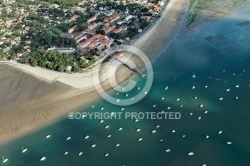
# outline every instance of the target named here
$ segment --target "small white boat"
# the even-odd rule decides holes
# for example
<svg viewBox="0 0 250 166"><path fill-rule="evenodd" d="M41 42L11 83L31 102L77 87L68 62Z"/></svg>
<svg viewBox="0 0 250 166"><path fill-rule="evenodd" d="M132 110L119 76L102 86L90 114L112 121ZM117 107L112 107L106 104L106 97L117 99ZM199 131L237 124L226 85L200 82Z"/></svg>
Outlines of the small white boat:
<svg viewBox="0 0 250 166"><path fill-rule="evenodd" d="M164 150L167 152L168 152L172 151L169 149Z"/></svg>
<svg viewBox="0 0 250 166"><path fill-rule="evenodd" d="M184 107L182 106L184 105L180 105L180 108Z"/></svg>
<svg viewBox="0 0 250 166"><path fill-rule="evenodd" d="M46 157L43 157L39 160L42 161L46 160Z"/></svg>
<svg viewBox="0 0 250 166"><path fill-rule="evenodd" d="M128 97L128 94L126 94L126 97Z"/></svg>
<svg viewBox="0 0 250 166"><path fill-rule="evenodd" d="M83 153L84 152L79 152L78 156L81 156Z"/></svg>
<svg viewBox="0 0 250 166"><path fill-rule="evenodd" d="M210 137L207 135L206 138L207 139Z"/></svg>
<svg viewBox="0 0 250 166"><path fill-rule="evenodd" d="M161 100L164 100L166 98L162 97Z"/></svg>
<svg viewBox="0 0 250 166"><path fill-rule="evenodd" d="M138 140L139 142L143 140L143 138L139 138Z"/></svg>
<svg viewBox="0 0 250 166"><path fill-rule="evenodd" d="M92 109L93 108L96 106L92 105Z"/></svg>
<svg viewBox="0 0 250 166"><path fill-rule="evenodd" d="M156 128L159 128L160 126L161 125L157 125Z"/></svg>
<svg viewBox="0 0 250 166"><path fill-rule="evenodd" d="M199 115L198 120L201 120L201 117Z"/></svg>
<svg viewBox="0 0 250 166"><path fill-rule="evenodd" d="M120 131L123 129L121 128L117 129Z"/></svg>
<svg viewBox="0 0 250 166"><path fill-rule="evenodd" d="M156 107L156 105L153 105L153 107Z"/></svg>
<svg viewBox="0 0 250 166"><path fill-rule="evenodd" d="M22 153L25 153L27 150L27 148L23 148L22 146Z"/></svg>
<svg viewBox="0 0 250 166"><path fill-rule="evenodd" d="M209 112L207 111L203 112L206 114Z"/></svg>
<svg viewBox="0 0 250 166"><path fill-rule="evenodd" d="M184 138L187 136L185 135L181 136Z"/></svg>
<svg viewBox="0 0 250 166"><path fill-rule="evenodd" d="M126 108L121 108L121 112L122 111Z"/></svg>
<svg viewBox="0 0 250 166"><path fill-rule="evenodd" d="M191 152L187 154L190 155L190 156L195 154L192 152Z"/></svg>
<svg viewBox="0 0 250 166"><path fill-rule="evenodd" d="M137 132L140 132L142 130L140 129L136 129Z"/></svg>
<svg viewBox="0 0 250 166"><path fill-rule="evenodd" d="M196 74L195 76L194 71L192 77L192 78L196 78Z"/></svg>
<svg viewBox="0 0 250 166"><path fill-rule="evenodd" d="M67 139L67 141L71 139L71 137L67 137L66 141Z"/></svg>
<svg viewBox="0 0 250 166"><path fill-rule="evenodd" d="M103 106L101 109L102 110L104 110Z"/></svg>
<svg viewBox="0 0 250 166"><path fill-rule="evenodd" d="M195 86L192 86L192 89L195 89Z"/></svg>
<svg viewBox="0 0 250 166"><path fill-rule="evenodd" d="M109 128L109 125L108 125L104 127L107 128L105 129Z"/></svg>
<svg viewBox="0 0 250 166"><path fill-rule="evenodd" d="M193 113L190 113L190 115L193 115Z"/></svg>
<svg viewBox="0 0 250 166"><path fill-rule="evenodd" d="M198 97L194 97L195 101L197 98Z"/></svg>
<svg viewBox="0 0 250 166"><path fill-rule="evenodd" d="M222 134L222 131L219 131L218 134Z"/></svg>
<svg viewBox="0 0 250 166"><path fill-rule="evenodd" d="M224 99L223 98L219 98L220 101Z"/></svg>
<svg viewBox="0 0 250 166"><path fill-rule="evenodd" d="M113 112L111 112L111 116L115 115L115 113Z"/></svg>
<svg viewBox="0 0 250 166"><path fill-rule="evenodd" d="M108 152L107 154L106 152L105 157L109 156Z"/></svg>
<svg viewBox="0 0 250 166"><path fill-rule="evenodd" d="M110 136L112 135L108 135L108 138L112 137Z"/></svg>
<svg viewBox="0 0 250 166"><path fill-rule="evenodd" d="M202 108L204 105L202 104L198 107Z"/></svg>
<svg viewBox="0 0 250 166"><path fill-rule="evenodd" d="M234 86L237 88L239 88L239 85Z"/></svg>
<svg viewBox="0 0 250 166"><path fill-rule="evenodd" d="M136 119L135 122L138 122L140 120Z"/></svg>
<svg viewBox="0 0 250 166"><path fill-rule="evenodd" d="M227 142L228 145L229 143L229 145L233 143L231 142Z"/></svg>
<svg viewBox="0 0 250 166"><path fill-rule="evenodd" d="M103 123L104 121L105 120L100 120L100 123Z"/></svg>
<svg viewBox="0 0 250 166"><path fill-rule="evenodd" d="M163 142L163 139L160 139L160 142Z"/></svg>
<svg viewBox="0 0 250 166"><path fill-rule="evenodd" d="M68 154L68 151L67 151L63 154L66 155Z"/></svg>
<svg viewBox="0 0 250 166"><path fill-rule="evenodd" d="M205 88L208 88L208 86L205 86Z"/></svg>
<svg viewBox="0 0 250 166"><path fill-rule="evenodd" d="M225 90L228 92L231 90L229 89Z"/></svg>
<svg viewBox="0 0 250 166"><path fill-rule="evenodd" d="M172 108L170 107L166 108L169 110Z"/></svg>
<svg viewBox="0 0 250 166"><path fill-rule="evenodd" d="M144 92L145 96L148 92Z"/></svg>
<svg viewBox="0 0 250 166"><path fill-rule="evenodd" d="M88 139L89 137L89 135L87 135L86 134L85 139Z"/></svg>
<svg viewBox="0 0 250 166"><path fill-rule="evenodd" d="M47 135L45 138L47 139L51 137L51 135Z"/></svg>
<svg viewBox="0 0 250 166"><path fill-rule="evenodd" d="M180 101L180 98L177 98L176 101Z"/></svg>
<svg viewBox="0 0 250 166"><path fill-rule="evenodd" d="M175 133L177 131L173 130L172 129L172 133Z"/></svg>
<svg viewBox="0 0 250 166"><path fill-rule="evenodd" d="M140 90L140 87L136 88L139 90Z"/></svg>
<svg viewBox="0 0 250 166"><path fill-rule="evenodd" d="M166 86L165 89L166 91L168 88L168 86Z"/></svg>
<svg viewBox="0 0 250 166"><path fill-rule="evenodd" d="M118 98L116 102L119 102L121 100L119 99Z"/></svg>
<svg viewBox="0 0 250 166"><path fill-rule="evenodd" d="M2 163L6 163L8 160L8 158L4 158L2 155Z"/></svg>
<svg viewBox="0 0 250 166"><path fill-rule="evenodd" d="M120 145L121 144L116 144L116 147L119 147Z"/></svg>
<svg viewBox="0 0 250 166"><path fill-rule="evenodd" d="M156 133L156 130L152 130L152 133Z"/></svg>
<svg viewBox="0 0 250 166"><path fill-rule="evenodd" d="M96 144L94 144L90 147L95 148L96 146Z"/></svg>
<svg viewBox="0 0 250 166"><path fill-rule="evenodd" d="M235 98L237 101L239 97L237 96Z"/></svg>

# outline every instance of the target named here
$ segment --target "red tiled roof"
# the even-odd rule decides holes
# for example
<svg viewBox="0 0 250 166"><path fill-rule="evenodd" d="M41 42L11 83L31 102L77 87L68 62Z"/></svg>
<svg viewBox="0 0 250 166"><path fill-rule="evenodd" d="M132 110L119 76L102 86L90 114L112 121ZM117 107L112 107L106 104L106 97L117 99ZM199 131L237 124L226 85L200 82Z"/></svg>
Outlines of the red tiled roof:
<svg viewBox="0 0 250 166"><path fill-rule="evenodd" d="M73 16L69 19L69 23L70 22L78 18L79 17L81 17L79 15L75 15Z"/></svg>
<svg viewBox="0 0 250 166"><path fill-rule="evenodd" d="M123 55L124 53L122 50L121 52L117 52L116 51L115 56L119 57Z"/></svg>
<svg viewBox="0 0 250 166"><path fill-rule="evenodd" d="M115 29L116 26L115 25L111 25L113 26L103 28L103 29L105 32L105 34Z"/></svg>
<svg viewBox="0 0 250 166"><path fill-rule="evenodd" d="M81 43L78 44L77 47L85 47L89 45L90 44L92 44L90 43L94 41L94 38L92 37L87 39Z"/></svg>
<svg viewBox="0 0 250 166"><path fill-rule="evenodd" d="M113 30L114 33L118 33L122 31L124 29L121 27L118 28Z"/></svg>

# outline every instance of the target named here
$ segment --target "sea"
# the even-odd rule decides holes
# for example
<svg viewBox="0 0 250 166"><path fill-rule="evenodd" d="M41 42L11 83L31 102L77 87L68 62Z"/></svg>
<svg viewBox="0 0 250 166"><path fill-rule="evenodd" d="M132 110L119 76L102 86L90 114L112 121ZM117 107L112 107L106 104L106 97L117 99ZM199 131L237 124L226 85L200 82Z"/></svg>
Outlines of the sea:
<svg viewBox="0 0 250 166"><path fill-rule="evenodd" d="M103 121L86 117L82 119L71 119L67 116L60 120L16 139L0 145L0 155L9 160L4 163L0 162L0 165L17 166L250 166L250 160L250 8L244 7L234 12L225 18L204 23L196 27L186 36L179 37L172 41L152 62L154 73L154 79L152 87L141 101L129 106L120 106L112 104L102 98L76 111L81 112L156 112L179 112L182 117L178 119L142 119L136 120L131 118L107 119ZM136 88L128 92L126 97L122 92L111 92L110 94L117 98L126 98L138 94L145 83L146 78L135 76L131 79L138 82ZM26 152L22 154L22 148L27 148ZM47 158L43 161L39 161L43 157ZM51 137L46 138L47 134Z"/></svg>

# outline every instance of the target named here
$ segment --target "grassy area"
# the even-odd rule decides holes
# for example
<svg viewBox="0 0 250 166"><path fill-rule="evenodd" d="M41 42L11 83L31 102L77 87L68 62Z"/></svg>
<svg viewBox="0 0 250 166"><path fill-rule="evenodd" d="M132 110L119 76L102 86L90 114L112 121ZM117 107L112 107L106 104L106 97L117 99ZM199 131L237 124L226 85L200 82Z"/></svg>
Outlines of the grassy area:
<svg viewBox="0 0 250 166"><path fill-rule="evenodd" d="M190 10L189 18L186 25L188 27L192 24L197 20L198 20L199 16L203 13L204 9L205 9L212 3L216 1L217 0L191 0L190 3L190 7L189 12Z"/></svg>

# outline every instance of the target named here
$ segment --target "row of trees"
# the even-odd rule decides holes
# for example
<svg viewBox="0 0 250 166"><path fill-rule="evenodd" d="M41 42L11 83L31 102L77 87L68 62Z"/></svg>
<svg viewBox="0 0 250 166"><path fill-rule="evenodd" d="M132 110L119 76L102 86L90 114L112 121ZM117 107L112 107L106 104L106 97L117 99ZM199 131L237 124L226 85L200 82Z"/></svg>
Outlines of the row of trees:
<svg viewBox="0 0 250 166"><path fill-rule="evenodd" d="M23 37L21 38L24 40L26 40L26 36L28 36L32 38L31 42L31 46L33 49L37 49L38 48L43 47L47 48L52 46L65 47L71 47L76 48L75 40L71 38L66 37L62 37L61 35L61 31L56 28L52 28L54 29L46 30L41 31L43 32L38 33L34 33L30 32Z"/></svg>
<svg viewBox="0 0 250 166"><path fill-rule="evenodd" d="M20 57L19 62L24 64L28 64L34 67L37 66L38 66L52 70L63 72L65 72L67 66L72 66L72 71L74 72L78 72L82 69L87 67L91 64L95 62L91 55L90 58L89 56L90 62L88 63L80 58L80 54L78 53L70 54L60 53L56 51L47 51L44 49L39 49L34 52L32 52L28 55Z"/></svg>
<svg viewBox="0 0 250 166"><path fill-rule="evenodd" d="M44 0L44 1L49 3L50 4L58 4L61 8L65 9L76 6L76 4L77 6L80 1L81 3L81 0Z"/></svg>

